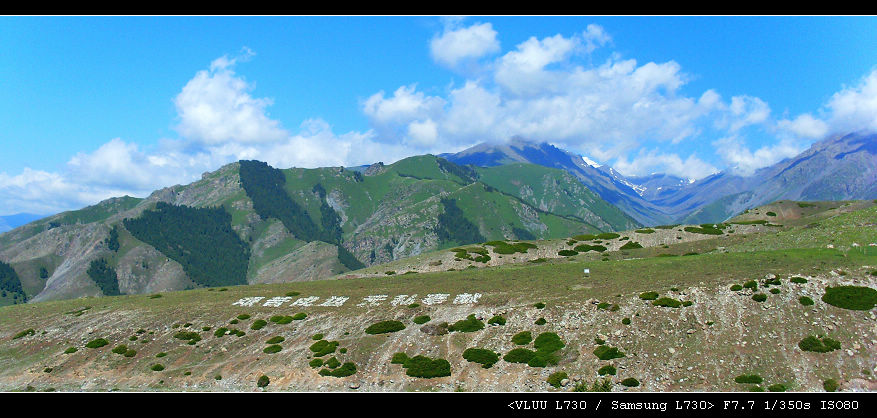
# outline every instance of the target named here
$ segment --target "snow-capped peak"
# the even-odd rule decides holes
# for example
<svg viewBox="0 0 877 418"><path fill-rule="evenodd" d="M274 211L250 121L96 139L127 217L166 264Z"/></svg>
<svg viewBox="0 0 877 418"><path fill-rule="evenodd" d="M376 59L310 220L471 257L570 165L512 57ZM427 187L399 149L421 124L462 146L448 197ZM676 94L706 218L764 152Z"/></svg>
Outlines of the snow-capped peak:
<svg viewBox="0 0 877 418"><path fill-rule="evenodd" d="M592 167L597 168L601 167L602 166L589 158L585 156L581 156L582 160L588 165Z"/></svg>

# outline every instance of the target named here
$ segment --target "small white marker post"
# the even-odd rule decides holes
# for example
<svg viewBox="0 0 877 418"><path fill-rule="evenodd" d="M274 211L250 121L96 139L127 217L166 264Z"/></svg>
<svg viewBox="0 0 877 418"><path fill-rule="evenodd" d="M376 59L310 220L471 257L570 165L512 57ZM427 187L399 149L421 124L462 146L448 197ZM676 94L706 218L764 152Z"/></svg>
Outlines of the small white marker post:
<svg viewBox="0 0 877 418"><path fill-rule="evenodd" d="M590 270L589 268L585 268L583 271L584 274L589 277L590 275Z"/></svg>

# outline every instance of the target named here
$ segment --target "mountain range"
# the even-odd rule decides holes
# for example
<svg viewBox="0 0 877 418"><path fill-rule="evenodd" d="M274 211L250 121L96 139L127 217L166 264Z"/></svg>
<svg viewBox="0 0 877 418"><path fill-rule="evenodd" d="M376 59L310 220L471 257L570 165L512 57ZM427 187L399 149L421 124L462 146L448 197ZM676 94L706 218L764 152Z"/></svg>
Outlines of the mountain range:
<svg viewBox="0 0 877 418"><path fill-rule="evenodd" d="M596 164L588 158L558 148L550 144L529 142L518 138L502 145L482 144L454 154L440 155L457 164L470 164L487 167L514 162L530 163L562 169L574 175L590 189L644 225L721 222L747 209L778 200L800 200L805 201L863 199L877 199L877 135L868 132L833 136L814 144L807 150L796 156L760 169L748 176L735 175L733 170L726 170L696 181L660 174L641 177L626 177L609 166Z"/></svg>
<svg viewBox="0 0 877 418"><path fill-rule="evenodd" d="M721 222L750 208L778 200L844 200L877 198L877 135L857 133L827 138L799 155L742 177L727 170L696 181L660 174L631 178L586 157L550 145L516 138L504 144L481 144L458 153L409 157L388 165L379 162L368 166L278 169L257 161L240 161L203 175L200 181L157 190L146 198L118 197L78 210L51 215L0 234L0 267L12 274L3 279L18 302L120 294L135 294L215 286L316 280L434 250L493 240L541 240L667 224Z"/></svg>

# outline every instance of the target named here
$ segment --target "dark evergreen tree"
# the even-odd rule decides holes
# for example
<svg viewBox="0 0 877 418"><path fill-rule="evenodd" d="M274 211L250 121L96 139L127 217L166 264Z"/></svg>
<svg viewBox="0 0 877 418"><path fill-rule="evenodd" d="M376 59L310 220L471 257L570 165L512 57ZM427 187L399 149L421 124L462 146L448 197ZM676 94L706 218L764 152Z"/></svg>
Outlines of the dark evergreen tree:
<svg viewBox="0 0 877 418"><path fill-rule="evenodd" d="M320 239L320 234L316 225L305 210L289 197L285 190L285 177L282 171L274 168L263 162L251 160L240 160L240 175L242 187L253 202L254 209L261 218L275 218L280 220L288 230L301 240L308 242Z"/></svg>
<svg viewBox="0 0 877 418"><path fill-rule="evenodd" d="M111 296L120 295L117 274L114 268L109 265L105 259L98 259L91 262L87 273L91 279L95 282L102 291L104 295Z"/></svg>
<svg viewBox="0 0 877 418"><path fill-rule="evenodd" d="M199 208L171 205L160 201L154 210L144 211L140 218L132 219L124 219L124 226L134 237L153 246L168 257L180 263L189 278L199 285L208 286L240 285L246 283L249 251L246 245L231 227L231 215L222 208Z"/></svg>
<svg viewBox="0 0 877 418"><path fill-rule="evenodd" d="M15 296L20 295L24 296L24 292L22 288L21 282L19 277L12 266L1 261L0 262L0 289L7 291Z"/></svg>
<svg viewBox="0 0 877 418"><path fill-rule="evenodd" d="M444 212L438 216L438 223L435 230L440 242L444 244L451 243L459 245L482 242L486 241L476 225L466 219L462 211L456 206L456 200L442 198L441 202L444 207Z"/></svg>
<svg viewBox="0 0 877 418"><path fill-rule="evenodd" d="M39 276L41 279L45 279L49 277L49 273L47 269L44 267L40 267Z"/></svg>
<svg viewBox="0 0 877 418"><path fill-rule="evenodd" d="M109 234L109 237L104 241L107 246L111 251L116 252L119 250L120 246L118 239L118 226L114 225Z"/></svg>

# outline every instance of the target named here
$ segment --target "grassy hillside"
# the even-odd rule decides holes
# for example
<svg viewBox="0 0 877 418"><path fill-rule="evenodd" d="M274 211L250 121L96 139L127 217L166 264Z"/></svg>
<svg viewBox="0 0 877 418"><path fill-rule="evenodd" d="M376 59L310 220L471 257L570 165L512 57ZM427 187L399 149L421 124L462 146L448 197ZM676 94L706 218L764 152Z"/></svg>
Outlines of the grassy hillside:
<svg viewBox="0 0 877 418"><path fill-rule="evenodd" d="M686 231L684 226L629 231L612 237L577 237L575 245L607 244L607 251L476 268L319 281L211 288L168 293L44 302L0 307L0 390L239 390L256 390L261 375L270 378L263 390L378 391L567 391L592 388L593 383L607 378L612 391L743 391L754 390L823 391L826 380L835 380L841 390L875 390L874 333L877 254L851 245L876 242L874 205L821 218L820 226L766 226L760 223L723 225L719 235ZM852 285L852 297L865 306L853 308L828 294ZM548 377L557 372L568 373L567 385L551 386ZM473 361L489 357L491 352L500 353L488 369ZM549 246L545 241L534 241L526 255ZM620 249L632 240L646 245L637 249ZM90 342L105 338L107 345L89 349ZM241 299L264 297L250 306ZM628 387L621 383L632 378L640 385ZM817 209L810 216L825 216L827 211ZM491 251L490 256L521 256ZM699 236L703 238L675 240L677 236ZM278 296L278 307L265 303Z"/></svg>

